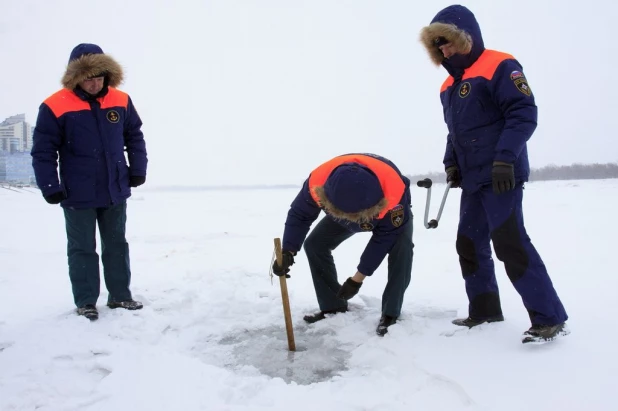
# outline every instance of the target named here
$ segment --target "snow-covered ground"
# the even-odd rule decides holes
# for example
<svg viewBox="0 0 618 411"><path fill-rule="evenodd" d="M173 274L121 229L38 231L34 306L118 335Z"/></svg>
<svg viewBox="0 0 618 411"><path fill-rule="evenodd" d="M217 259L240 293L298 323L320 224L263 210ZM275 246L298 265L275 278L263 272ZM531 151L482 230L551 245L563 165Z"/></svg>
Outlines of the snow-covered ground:
<svg viewBox="0 0 618 411"><path fill-rule="evenodd" d="M454 246L459 192L452 189L438 230L426 230L422 224L426 190L413 187L415 259L412 278L400 320L383 339L375 335L386 274L384 264L365 284L351 304L352 311L309 326L301 318L317 308L307 261L301 252L288 283L297 352L288 352L278 278L268 278L274 237L281 237L287 210L297 189L255 190L166 191L147 188L135 190L128 209L128 236L131 252L134 297L146 305L138 313L105 308L106 290L99 299L100 319L93 323L75 315L66 264L64 221L60 207L47 205L38 193L0 191L0 410L259 410L513 410L544 409L567 410L615 410L618 369L616 318L618 314L618 270L615 266L617 220L618 180L530 183L525 190L524 207L528 231L543 258L570 317L571 336L543 346L522 346L519 335L529 327L528 316L498 261L497 270L506 322L469 329L457 328L449 322L458 315L466 315L467 303ZM342 280L353 274L368 234L357 234L334 252ZM430 217L434 218L444 185L435 185Z"/></svg>

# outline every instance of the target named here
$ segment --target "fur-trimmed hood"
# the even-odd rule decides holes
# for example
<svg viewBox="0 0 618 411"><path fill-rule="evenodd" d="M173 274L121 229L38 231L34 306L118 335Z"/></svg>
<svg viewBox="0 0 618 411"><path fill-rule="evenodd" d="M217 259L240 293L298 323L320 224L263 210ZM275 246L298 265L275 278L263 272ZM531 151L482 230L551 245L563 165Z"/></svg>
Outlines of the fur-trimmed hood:
<svg viewBox="0 0 618 411"><path fill-rule="evenodd" d="M318 198L320 206L331 216L336 219L345 220L360 224L361 223L370 222L376 218L387 206L387 201L384 197L376 204L374 206L355 212L344 212L333 204L326 195L325 192L324 186L319 186L314 188L314 192Z"/></svg>
<svg viewBox="0 0 618 411"><path fill-rule="evenodd" d="M473 13L465 7L460 5L452 5L442 10L435 16L430 25L423 28L420 34L420 40L427 50L432 61L437 65L443 65L452 75L454 71L459 72L469 67L475 62L485 49L480 27ZM454 46L458 54L446 60L442 53L436 45L436 41L443 37L447 42L451 42Z"/></svg>
<svg viewBox="0 0 618 411"><path fill-rule="evenodd" d="M64 87L72 91L82 81L105 72L107 79L107 85L114 88L118 87L124 81L124 74L121 65L110 56L105 54L98 46L89 44L80 44L72 51L71 56L64 75L61 82Z"/></svg>

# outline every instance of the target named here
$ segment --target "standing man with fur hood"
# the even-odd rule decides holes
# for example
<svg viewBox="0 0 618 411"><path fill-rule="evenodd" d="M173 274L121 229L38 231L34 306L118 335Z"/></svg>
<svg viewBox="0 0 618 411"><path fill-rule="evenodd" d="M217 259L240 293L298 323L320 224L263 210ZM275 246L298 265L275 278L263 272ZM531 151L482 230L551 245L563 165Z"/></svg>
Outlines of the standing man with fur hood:
<svg viewBox="0 0 618 411"><path fill-rule="evenodd" d="M113 58L105 54L99 46L92 44L79 44L72 51L62 82L64 88L47 98L40 107L33 138L32 158L37 183L47 203L61 205L64 212L68 242L67 249L69 272L77 313L93 321L98 318L96 303L100 293L99 257L96 251L96 225L99 227L105 283L109 292L108 307L135 310L144 307L140 302L133 300L129 287L131 277L128 244L125 237L127 199L131 194L131 187L138 187L146 181L147 156L144 138L141 129L142 123L129 96L116 88L123 82L123 69ZM124 153L126 149L128 164Z"/></svg>
<svg viewBox="0 0 618 411"><path fill-rule="evenodd" d="M443 66L450 75L442 86L440 96L448 132L444 162L448 181L455 187L462 187L459 224L456 245L469 302L469 318L453 320L456 325L471 327L487 322L503 321L503 317L490 246L491 239L498 259L504 262L507 275L521 297L530 317L532 327L523 334L522 342L545 342L568 333L565 322L568 318L540 256L532 244L524 226L522 207L523 187L529 176L527 144L537 125L537 107L521 65L512 55L485 48L479 26L472 12L463 6L452 5L439 12L428 26L422 29L421 40L435 64Z"/></svg>
<svg viewBox="0 0 618 411"><path fill-rule="evenodd" d="M365 278L372 275L388 254L388 281L382 297L382 314L376 331L378 335L383 336L400 315L405 292L410 282L413 256L411 199L409 179L402 175L396 166L385 158L372 154L349 154L336 157L317 167L310 175L292 204L287 217L283 239L282 266L274 262L273 271L275 275L288 275L295 256L303 244L309 264L320 310L317 314L304 316L305 322L312 323L325 319L326 315L347 312L347 301L357 294ZM356 273L340 285L332 253L337 246L357 232L372 232L372 236L361 257ZM327 213L307 238L307 234L322 210Z"/></svg>

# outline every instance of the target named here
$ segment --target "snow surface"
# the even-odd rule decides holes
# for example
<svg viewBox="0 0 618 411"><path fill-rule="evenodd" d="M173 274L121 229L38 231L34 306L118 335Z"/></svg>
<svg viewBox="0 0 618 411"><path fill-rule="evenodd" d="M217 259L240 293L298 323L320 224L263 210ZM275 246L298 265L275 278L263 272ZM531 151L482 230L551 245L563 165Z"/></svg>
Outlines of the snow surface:
<svg viewBox="0 0 618 411"><path fill-rule="evenodd" d="M467 303L454 246L459 190L451 190L438 230L426 230L422 224L426 190L413 187L415 257L412 278L399 322L382 339L375 334L386 273L384 263L351 302L352 311L309 326L301 318L317 308L305 254L300 253L288 283L297 352L288 352L278 278L268 278L274 237L281 237L287 210L298 189L173 191L136 189L128 207L128 238L131 249L134 297L146 305L138 312L107 309L105 286L99 299L100 319L93 323L75 315L66 264L66 240L61 208L46 204L38 193L0 191L0 410L329 410L511 410L534 409L577 410L616 410L618 363L616 354L618 302L618 272L615 268L618 180L529 183L525 191L524 208L528 231L544 260L568 312L571 335L547 345L529 346L520 344L520 334L530 326L527 315L500 262L496 263L506 321L469 330L451 325L450 320L467 313ZM334 251L341 281L353 273L369 234L357 234ZM430 218L435 217L444 186L435 184Z"/></svg>

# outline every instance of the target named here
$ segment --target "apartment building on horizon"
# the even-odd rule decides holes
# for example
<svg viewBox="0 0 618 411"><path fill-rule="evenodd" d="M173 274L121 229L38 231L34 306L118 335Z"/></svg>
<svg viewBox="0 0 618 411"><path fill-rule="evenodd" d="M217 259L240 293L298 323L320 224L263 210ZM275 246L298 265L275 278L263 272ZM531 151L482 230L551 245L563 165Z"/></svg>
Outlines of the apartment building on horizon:
<svg viewBox="0 0 618 411"><path fill-rule="evenodd" d="M32 143L33 127L26 121L25 114L18 114L7 118L0 123L0 151L9 152L9 153L30 151L32 147Z"/></svg>
<svg viewBox="0 0 618 411"><path fill-rule="evenodd" d="M32 159L30 155L32 144L33 127L26 121L25 114L18 114L7 118L0 123L0 182L24 183L29 184L34 181L34 171L32 167Z"/></svg>

